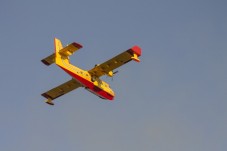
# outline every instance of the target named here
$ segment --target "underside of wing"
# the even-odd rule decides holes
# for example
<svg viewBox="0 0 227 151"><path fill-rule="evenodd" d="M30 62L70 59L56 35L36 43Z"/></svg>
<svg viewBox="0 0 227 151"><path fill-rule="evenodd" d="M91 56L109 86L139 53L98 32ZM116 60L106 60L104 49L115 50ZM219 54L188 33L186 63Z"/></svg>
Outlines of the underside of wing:
<svg viewBox="0 0 227 151"><path fill-rule="evenodd" d="M81 84L76 81L77 80L72 79L68 81L48 91L42 94L42 96L48 99L46 103L51 104L49 105L53 105L53 103L51 101L71 91L79 87L81 87Z"/></svg>
<svg viewBox="0 0 227 151"><path fill-rule="evenodd" d="M140 61L138 57L141 55L141 48L137 46L135 46L131 48L109 60L101 64L95 66L95 67L88 71L90 74L99 77L105 75L111 76L112 78L113 74L113 70L123 65L132 60L139 62Z"/></svg>

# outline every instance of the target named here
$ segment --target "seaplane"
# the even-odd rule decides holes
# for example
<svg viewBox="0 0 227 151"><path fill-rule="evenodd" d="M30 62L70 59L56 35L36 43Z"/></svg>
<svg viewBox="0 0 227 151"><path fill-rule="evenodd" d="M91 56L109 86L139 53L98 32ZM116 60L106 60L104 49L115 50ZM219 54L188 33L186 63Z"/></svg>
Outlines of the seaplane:
<svg viewBox="0 0 227 151"><path fill-rule="evenodd" d="M136 45L103 63L95 65L92 69L88 70L84 70L78 67L71 64L69 56L70 56L75 52L83 47L81 44L74 42L64 47L59 39L54 38L54 53L45 58L40 61L48 66L54 63L71 76L70 80L40 95L46 98L45 102L50 105L54 105L53 100L70 92L80 87L84 88L94 94L103 99L110 100L114 100L115 94L109 85L109 84L99 78L105 75L112 77L118 72L113 70L133 60L137 62L140 62L139 56L140 58L142 52L140 47Z"/></svg>

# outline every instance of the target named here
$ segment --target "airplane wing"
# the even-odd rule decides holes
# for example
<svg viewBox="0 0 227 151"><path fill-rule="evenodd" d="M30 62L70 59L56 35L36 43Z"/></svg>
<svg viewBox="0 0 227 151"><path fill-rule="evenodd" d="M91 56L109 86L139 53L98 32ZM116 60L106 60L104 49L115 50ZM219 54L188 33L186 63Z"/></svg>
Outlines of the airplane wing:
<svg viewBox="0 0 227 151"><path fill-rule="evenodd" d="M138 58L141 54L141 48L139 46L135 46L131 48L109 60L101 64L95 66L95 67L88 71L91 75L99 77L105 75L107 75L111 77L113 76L113 70L127 63L132 60L137 61L135 62L140 62L139 58Z"/></svg>
<svg viewBox="0 0 227 151"><path fill-rule="evenodd" d="M72 79L68 81L48 91L42 94L42 96L48 99L46 102L47 103L51 105L55 105L52 103L52 99L53 100L73 90L79 87L81 87L81 84L76 81L77 80Z"/></svg>

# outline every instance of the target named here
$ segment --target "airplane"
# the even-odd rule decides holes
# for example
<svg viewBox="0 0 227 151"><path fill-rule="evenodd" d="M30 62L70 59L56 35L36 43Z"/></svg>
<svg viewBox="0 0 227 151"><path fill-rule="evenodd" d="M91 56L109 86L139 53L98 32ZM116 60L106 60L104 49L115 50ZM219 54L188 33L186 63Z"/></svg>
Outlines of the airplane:
<svg viewBox="0 0 227 151"><path fill-rule="evenodd" d="M118 72L113 70L127 63L132 60L137 61L135 62L140 62L139 56L141 56L141 48L138 46L134 46L131 48L116 56L109 60L104 62L105 63L95 65L92 69L88 70L83 70L78 67L71 64L69 57L75 52L83 47L81 44L74 42L64 47L59 39L54 38L54 42L55 52L47 57L41 60L44 64L48 66L54 63L62 69L72 77L72 79L46 92L41 95L47 99L45 102L50 105L54 105L53 100L80 87L84 87L87 90L94 94L103 99L109 100L113 100L115 96L114 92L106 82L100 79L101 76L106 75L112 77Z"/></svg>

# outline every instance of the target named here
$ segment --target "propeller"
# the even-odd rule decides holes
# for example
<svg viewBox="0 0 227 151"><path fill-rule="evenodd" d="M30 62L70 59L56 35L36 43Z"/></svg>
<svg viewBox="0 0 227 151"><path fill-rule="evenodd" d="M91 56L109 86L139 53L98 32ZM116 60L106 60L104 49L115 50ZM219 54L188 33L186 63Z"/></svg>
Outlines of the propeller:
<svg viewBox="0 0 227 151"><path fill-rule="evenodd" d="M118 73L118 71L117 71L112 72L111 70L111 74L110 74L107 76L105 77L111 77L111 81L113 81L113 79L114 75Z"/></svg>
<svg viewBox="0 0 227 151"><path fill-rule="evenodd" d="M112 73L114 74L112 75L114 75L120 71L116 71Z"/></svg>
<svg viewBox="0 0 227 151"><path fill-rule="evenodd" d="M111 80L113 81L113 76L119 72L120 71L116 71L112 73L114 74L113 75Z"/></svg>

